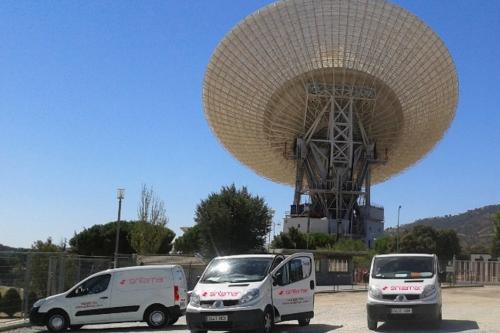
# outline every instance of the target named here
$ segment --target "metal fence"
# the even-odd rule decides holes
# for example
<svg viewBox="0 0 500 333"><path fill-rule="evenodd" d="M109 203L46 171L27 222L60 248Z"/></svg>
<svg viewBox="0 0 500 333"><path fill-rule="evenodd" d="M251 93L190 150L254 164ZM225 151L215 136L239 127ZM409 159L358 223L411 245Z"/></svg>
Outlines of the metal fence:
<svg viewBox="0 0 500 333"><path fill-rule="evenodd" d="M188 290L192 290L205 269L207 264L204 260L198 257L189 256L173 255L167 255L169 256L162 255L146 256L138 255L137 260L138 264L152 265L167 264L173 264L180 265L183 269L186 277Z"/></svg>
<svg viewBox="0 0 500 333"><path fill-rule="evenodd" d="M487 284L500 284L500 261L474 261L454 260L453 267L454 283L461 284L467 283L474 284L472 283Z"/></svg>
<svg viewBox="0 0 500 333"><path fill-rule="evenodd" d="M33 303L38 299L66 291L80 281L93 274L113 267L113 257L82 256L65 253L17 252L0 252L0 311L0 320L16 319L22 317L26 318ZM201 258L185 256L155 256L121 255L118 259L118 267L142 265L176 264L182 266L186 276L188 287L191 290L206 267L206 263Z"/></svg>
<svg viewBox="0 0 500 333"><path fill-rule="evenodd" d="M84 278L97 272L113 267L113 257L94 257L73 255L65 253L16 252L0 252L0 308L0 317L15 318L26 317L32 304L38 299L62 292L68 289ZM118 267L123 267L136 265L135 256L119 256Z"/></svg>
<svg viewBox="0 0 500 333"><path fill-rule="evenodd" d="M64 292L83 279L97 272L113 267L113 257L94 257L74 255L66 253L14 252L0 252L0 320L7 320L13 318L26 317L33 303L38 299L59 293ZM455 260L441 267L447 267L448 275L447 282L453 284L500 284L500 261L473 261ZM186 275L189 291L193 288L206 266L205 262L201 258L182 256L147 256L123 255L118 258L118 267L141 265L177 264L182 266ZM347 273L353 285L367 284L368 267L353 267Z"/></svg>

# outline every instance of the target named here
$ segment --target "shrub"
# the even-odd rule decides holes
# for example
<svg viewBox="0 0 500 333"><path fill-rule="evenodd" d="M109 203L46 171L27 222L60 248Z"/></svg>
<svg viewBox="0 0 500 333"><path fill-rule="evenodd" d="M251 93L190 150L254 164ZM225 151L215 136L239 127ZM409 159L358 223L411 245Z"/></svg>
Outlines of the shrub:
<svg viewBox="0 0 500 333"><path fill-rule="evenodd" d="M14 314L20 311L22 302L19 293L16 289L12 288L8 289L4 296L2 300L2 311L12 318Z"/></svg>

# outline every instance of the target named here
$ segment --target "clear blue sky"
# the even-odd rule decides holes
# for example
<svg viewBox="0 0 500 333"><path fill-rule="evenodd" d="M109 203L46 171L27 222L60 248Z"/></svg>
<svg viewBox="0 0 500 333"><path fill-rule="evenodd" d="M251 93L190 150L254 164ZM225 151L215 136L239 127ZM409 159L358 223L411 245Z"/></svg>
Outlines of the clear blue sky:
<svg viewBox="0 0 500 333"><path fill-rule="evenodd" d="M201 91L204 70L216 45L231 28L247 15L272 1L266 0L103 1L3 1L0 6L0 244L29 247L33 241L51 236L57 242L90 225L116 220L116 187L127 188L122 217L135 220L141 184L151 185L159 196L166 202L170 228L179 234L179 226L192 226L195 206L210 193L227 184L246 185L251 192L263 196L276 212L275 221L280 222L292 199L294 189L262 179L232 157L218 142L208 127L202 110ZM500 1L405 1L394 1L420 17L438 33L449 48L457 66L460 83L460 96L456 118L444 138L427 157L404 173L374 188L373 201L385 206L386 226L395 226L398 205L402 204L401 223L407 223L419 218L461 212L484 205L500 203L500 65Z"/></svg>

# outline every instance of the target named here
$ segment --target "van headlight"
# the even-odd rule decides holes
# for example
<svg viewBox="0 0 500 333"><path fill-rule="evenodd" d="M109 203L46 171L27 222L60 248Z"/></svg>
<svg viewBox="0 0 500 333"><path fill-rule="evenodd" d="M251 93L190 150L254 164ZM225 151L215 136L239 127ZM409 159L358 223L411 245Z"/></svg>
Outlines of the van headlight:
<svg viewBox="0 0 500 333"><path fill-rule="evenodd" d="M250 302L258 298L260 294L259 289L250 289L244 294L243 295L239 301L239 304L245 304Z"/></svg>
<svg viewBox="0 0 500 333"><path fill-rule="evenodd" d="M34 308L39 307L44 303L45 303L46 299L40 299L38 300L34 303L32 307Z"/></svg>
<svg viewBox="0 0 500 333"><path fill-rule="evenodd" d="M369 296L375 299L382 299L382 293L380 289L375 286L369 286L369 288L368 292Z"/></svg>
<svg viewBox="0 0 500 333"><path fill-rule="evenodd" d="M190 300L189 304L194 307L199 307L200 305L200 296L194 291L193 291L190 296Z"/></svg>
<svg viewBox="0 0 500 333"><path fill-rule="evenodd" d="M435 285L428 285L426 286L425 286L423 291L420 296L420 298L427 298L433 296L437 291Z"/></svg>

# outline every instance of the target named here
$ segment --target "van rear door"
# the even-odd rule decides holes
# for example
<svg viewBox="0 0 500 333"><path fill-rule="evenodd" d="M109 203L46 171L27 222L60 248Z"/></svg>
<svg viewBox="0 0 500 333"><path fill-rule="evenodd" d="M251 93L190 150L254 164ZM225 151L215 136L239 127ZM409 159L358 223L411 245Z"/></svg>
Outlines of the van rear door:
<svg viewBox="0 0 500 333"><path fill-rule="evenodd" d="M173 271L174 304L179 306L181 309L185 309L187 305L187 283L185 275L183 270L181 266L174 266Z"/></svg>
<svg viewBox="0 0 500 333"><path fill-rule="evenodd" d="M282 320L294 319L297 314L301 314L309 318L313 317L314 303L315 273L314 266L314 259L312 253L298 253L288 257L275 268L271 274L274 280L272 293L273 299L273 303L277 308L281 315Z"/></svg>

